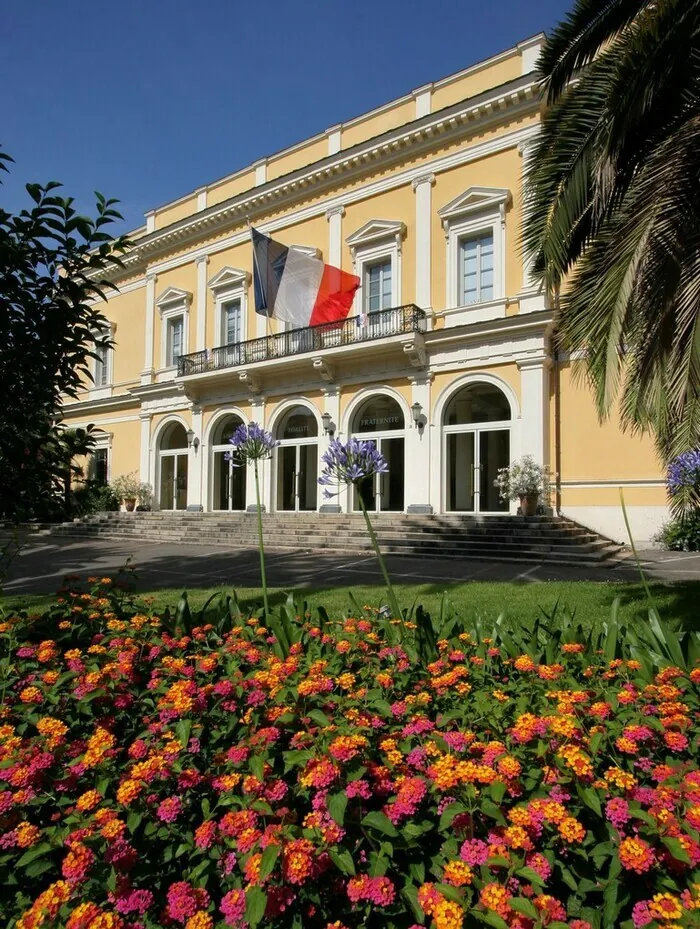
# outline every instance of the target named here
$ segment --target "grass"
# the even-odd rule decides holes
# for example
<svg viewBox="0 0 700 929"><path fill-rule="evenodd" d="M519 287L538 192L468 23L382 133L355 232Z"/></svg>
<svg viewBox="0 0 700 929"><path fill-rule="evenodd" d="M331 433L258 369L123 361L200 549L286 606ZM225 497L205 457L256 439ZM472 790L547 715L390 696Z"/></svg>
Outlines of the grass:
<svg viewBox="0 0 700 929"><path fill-rule="evenodd" d="M619 621L634 625L635 619L646 615L648 604L641 583L624 583L581 581L556 581L537 583L475 582L444 584L394 585L402 607L411 607L416 600L432 613L437 615L444 590L459 614L466 617L477 613L485 619L494 619L503 612L513 624L529 624L544 611L550 614L556 604L576 612L576 617L586 625L592 625L607 617L614 599L620 597ZM684 582L672 584L650 584L651 591L662 619L674 626L690 629L700 629L700 582ZM383 586L347 586L299 591L299 596L306 600L311 610L323 605L330 615L339 615L351 609L349 591L361 606L365 604L377 606L386 599ZM55 601L55 597L44 595L25 595L5 598L4 609L27 609L32 612L41 612ZM142 596L152 597L155 611L175 606L184 588L167 588L138 592ZM230 592L232 588L220 587L208 588L188 586L190 607L198 610L215 591ZM241 606L262 604L262 592L259 588L235 588ZM284 599L289 590L270 588L271 607Z"/></svg>

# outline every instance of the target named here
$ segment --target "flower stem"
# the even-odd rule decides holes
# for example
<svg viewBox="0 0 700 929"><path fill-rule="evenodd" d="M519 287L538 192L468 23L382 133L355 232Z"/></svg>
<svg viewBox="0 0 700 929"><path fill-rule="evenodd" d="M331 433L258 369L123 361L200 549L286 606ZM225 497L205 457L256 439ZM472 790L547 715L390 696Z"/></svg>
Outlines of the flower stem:
<svg viewBox="0 0 700 929"><path fill-rule="evenodd" d="M254 458L254 467L256 494L259 546L260 560L261 580L263 591L264 609L266 618L270 617L265 567L262 514L260 498L260 492L258 466L258 460Z"/></svg>
<svg viewBox="0 0 700 929"><path fill-rule="evenodd" d="M383 557L381 553L378 541L362 496L358 487L357 494L366 523L369 535L382 572L389 596L389 603L395 619L399 620L403 626L403 615L387 571Z"/></svg>

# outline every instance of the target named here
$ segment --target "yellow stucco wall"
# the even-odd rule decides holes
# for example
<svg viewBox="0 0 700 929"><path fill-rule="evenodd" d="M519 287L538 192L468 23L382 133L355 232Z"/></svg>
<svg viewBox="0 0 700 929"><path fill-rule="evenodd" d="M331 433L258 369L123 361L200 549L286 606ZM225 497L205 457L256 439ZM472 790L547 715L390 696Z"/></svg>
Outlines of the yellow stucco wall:
<svg viewBox="0 0 700 929"><path fill-rule="evenodd" d="M325 136L311 141L307 144L302 145L289 152L283 152L268 159L267 170L267 180L269 181L289 173L323 158L328 154L328 143Z"/></svg>
<svg viewBox="0 0 700 929"><path fill-rule="evenodd" d="M138 381L143 365L145 330L145 286L124 294L118 294L110 298L103 311L115 325L114 338L115 345L112 357L113 385L115 392L121 392Z"/></svg>
<svg viewBox="0 0 700 929"><path fill-rule="evenodd" d="M438 86L434 88L431 99L433 112L480 93L518 77L522 71L522 62L519 54L515 52L506 59L444 83L438 82Z"/></svg>
<svg viewBox="0 0 700 929"><path fill-rule="evenodd" d="M605 422L599 422L593 396L587 384L574 376L570 363L565 363L560 374L561 416L561 480L591 481L602 480L658 480L665 476L656 454L652 437L621 432L617 415L613 413Z"/></svg>
<svg viewBox="0 0 700 929"><path fill-rule="evenodd" d="M249 189L254 186L255 180L255 169L248 169L236 174L234 176L212 184L208 186L207 195L207 203L208 207L216 205Z"/></svg>
<svg viewBox="0 0 700 929"><path fill-rule="evenodd" d="M377 114L370 115L342 128L341 145L342 149L347 149L361 142L379 135L392 129L401 126L415 118L415 101L409 99Z"/></svg>
<svg viewBox="0 0 700 929"><path fill-rule="evenodd" d="M197 208L197 199L196 195L192 195L173 205L167 205L157 210L155 216L155 229L161 229L184 218L193 214Z"/></svg>

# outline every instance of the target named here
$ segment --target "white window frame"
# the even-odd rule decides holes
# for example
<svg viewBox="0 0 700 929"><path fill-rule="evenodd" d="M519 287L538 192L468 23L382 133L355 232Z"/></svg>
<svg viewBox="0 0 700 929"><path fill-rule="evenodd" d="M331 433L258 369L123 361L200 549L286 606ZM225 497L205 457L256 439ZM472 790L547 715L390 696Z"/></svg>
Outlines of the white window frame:
<svg viewBox="0 0 700 929"><path fill-rule="evenodd" d="M105 383L101 385L97 383L97 374L99 366L99 362L95 358L91 359L91 372L93 376L93 380L90 386L90 399L104 399L112 396L113 388L113 355L114 351L113 347L108 347L106 351L105 359L106 377ZM106 336L109 340L113 340L116 327L114 323L108 322L107 326L102 330L93 332L96 338L102 338Z"/></svg>
<svg viewBox="0 0 700 929"><path fill-rule="evenodd" d="M248 292L251 280L250 272L226 266L209 281L208 285L213 295L215 303L215 320L214 347L220 347L225 344L222 340L223 328L224 308L226 304L236 301L240 301L241 323L241 333L240 342L248 341Z"/></svg>
<svg viewBox="0 0 700 929"><path fill-rule="evenodd" d="M192 298L192 293L172 287L162 293L156 300L161 319L161 370L172 371L177 371L177 364L172 364L169 359L168 350L170 323L178 317L182 317L183 328L181 357L188 354L190 309Z"/></svg>
<svg viewBox="0 0 700 929"><path fill-rule="evenodd" d="M506 296L505 279L505 235L506 207L511 197L509 189L495 188L478 188L472 187L439 210L438 215L441 219L446 241L446 310L463 309L469 316L470 321L474 321L474 311L479 311L505 301ZM461 300L462 241L490 233L493 237L493 296L491 300L479 303L463 304Z"/></svg>
<svg viewBox="0 0 700 929"><path fill-rule="evenodd" d="M459 237L458 244L458 298L460 306L474 306L484 302L489 302L497 298L496 289L496 241L490 228L479 233L464 234ZM478 242L476 276L478 293L481 289L481 254L480 247L481 239L491 235L492 249L492 269L493 281L491 286L492 294L488 301L478 300L467 303L463 295L465 254L464 249L465 242Z"/></svg>
<svg viewBox="0 0 700 929"><path fill-rule="evenodd" d="M395 264L392 257L383 256L370 260L364 260L362 263L362 273L361 286L363 289L363 312L368 315L372 312L380 312L398 305L393 301ZM375 267L379 267L389 264L391 279L391 292L389 306L385 307L380 306L379 310L371 311L369 305L370 293L364 289L370 270ZM384 295L383 285L380 289L380 304Z"/></svg>
<svg viewBox="0 0 700 929"><path fill-rule="evenodd" d="M360 286L356 292L352 315L364 314L365 300L364 286L367 266L387 258L391 261L392 284L391 295L391 308L402 306L401 284L402 278L402 246L406 231L404 222L383 220L371 220L345 240L350 248L354 272L360 279Z"/></svg>
<svg viewBox="0 0 700 929"><path fill-rule="evenodd" d="M112 447L113 433L108 433L100 431L99 433L93 434L95 439L94 452L105 450L107 451L106 459L107 463L106 472L106 480L108 485L112 479Z"/></svg>

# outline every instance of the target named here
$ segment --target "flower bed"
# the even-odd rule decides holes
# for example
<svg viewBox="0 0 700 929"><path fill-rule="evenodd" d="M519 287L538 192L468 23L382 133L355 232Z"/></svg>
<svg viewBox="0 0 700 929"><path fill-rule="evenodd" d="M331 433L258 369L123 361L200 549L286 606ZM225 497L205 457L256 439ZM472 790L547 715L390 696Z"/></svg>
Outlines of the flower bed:
<svg viewBox="0 0 700 929"><path fill-rule="evenodd" d="M168 926L191 928L269 926L330 928L431 926L446 929L485 923L491 927L688 926L700 921L700 776L696 728L700 671L665 666L651 679L636 660L609 660L573 634L562 637L546 662L525 653L515 656L465 631L438 642L439 657L425 666L386 633L392 629L370 613L332 623L305 617L302 639L284 650L255 617L225 626L194 626L187 635L172 634L172 617L154 617L118 596L107 579L88 593L74 592L38 623L11 617L0 626L5 648L0 736L0 915L19 929L64 925L71 929Z"/></svg>

